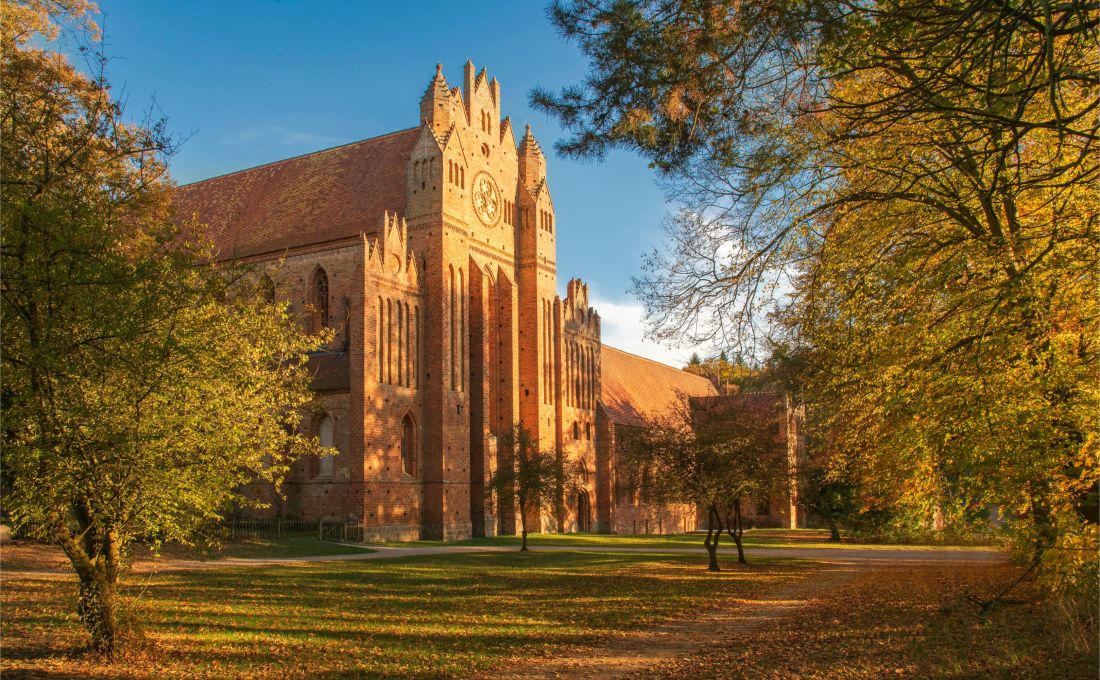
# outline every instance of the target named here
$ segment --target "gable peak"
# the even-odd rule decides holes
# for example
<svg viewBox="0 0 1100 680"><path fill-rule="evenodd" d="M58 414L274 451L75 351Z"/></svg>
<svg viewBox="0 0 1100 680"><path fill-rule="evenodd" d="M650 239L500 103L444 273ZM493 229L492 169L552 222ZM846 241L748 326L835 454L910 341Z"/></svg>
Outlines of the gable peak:
<svg viewBox="0 0 1100 680"><path fill-rule="evenodd" d="M411 283L415 283L417 275L414 259L408 247L408 229L406 220L395 212L384 211L379 224L379 233L370 244L369 265L376 275L385 276L393 276Z"/></svg>

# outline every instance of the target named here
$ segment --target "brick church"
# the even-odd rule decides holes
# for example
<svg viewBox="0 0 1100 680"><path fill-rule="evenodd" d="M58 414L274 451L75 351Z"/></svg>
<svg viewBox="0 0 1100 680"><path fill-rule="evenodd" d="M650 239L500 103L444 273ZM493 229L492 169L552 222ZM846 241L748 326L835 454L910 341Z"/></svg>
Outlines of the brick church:
<svg viewBox="0 0 1100 680"><path fill-rule="evenodd" d="M579 464L581 488L567 500L564 523L543 513L533 530L640 532L651 521L664 532L694 529L694 509L652 509L619 477L615 459L616 428L632 426L680 396L717 395L709 380L602 345L599 314L590 306L588 286L574 277L559 296L556 239L577 227L558 224L548 182L546 157L528 126L518 142L510 119L500 114L500 82L466 62L463 87L450 87L439 66L421 100L417 127L181 186L178 201L179 215L206 223L222 259L252 263L264 275L274 298L285 302L313 328L331 328L336 338L309 362L320 406L302 425L340 455L299 461L286 481L284 499L268 491L272 512L286 518L359 520L369 537L393 540L424 538L454 539L517 532L517 514L510 508L496 507L485 486L498 462L497 440L517 422L538 436L541 446Z"/></svg>

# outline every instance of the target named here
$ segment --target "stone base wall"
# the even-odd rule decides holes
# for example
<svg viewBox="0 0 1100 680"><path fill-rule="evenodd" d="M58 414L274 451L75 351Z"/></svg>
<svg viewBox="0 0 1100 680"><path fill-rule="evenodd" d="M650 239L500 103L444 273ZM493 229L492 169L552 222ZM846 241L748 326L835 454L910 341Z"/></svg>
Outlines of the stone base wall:
<svg viewBox="0 0 1100 680"><path fill-rule="evenodd" d="M426 540L435 540L452 541L469 539L473 537L472 526L472 522L466 521L460 521L440 524L425 524L421 532L420 538Z"/></svg>
<svg viewBox="0 0 1100 680"><path fill-rule="evenodd" d="M368 526L364 528L363 543L382 542L391 542L412 541L419 540L421 536L421 531L418 525L405 525Z"/></svg>
<svg viewBox="0 0 1100 680"><path fill-rule="evenodd" d="M497 523L495 515L489 514L484 514L484 533L485 537L492 537L496 535Z"/></svg>

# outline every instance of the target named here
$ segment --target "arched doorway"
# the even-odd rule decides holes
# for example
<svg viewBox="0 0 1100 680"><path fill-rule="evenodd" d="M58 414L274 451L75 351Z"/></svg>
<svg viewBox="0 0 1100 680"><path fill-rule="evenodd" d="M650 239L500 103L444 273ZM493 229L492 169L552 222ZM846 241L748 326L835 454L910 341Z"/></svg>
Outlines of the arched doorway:
<svg viewBox="0 0 1100 680"><path fill-rule="evenodd" d="M591 532L591 507L588 493L584 490L580 490L577 495L577 532Z"/></svg>

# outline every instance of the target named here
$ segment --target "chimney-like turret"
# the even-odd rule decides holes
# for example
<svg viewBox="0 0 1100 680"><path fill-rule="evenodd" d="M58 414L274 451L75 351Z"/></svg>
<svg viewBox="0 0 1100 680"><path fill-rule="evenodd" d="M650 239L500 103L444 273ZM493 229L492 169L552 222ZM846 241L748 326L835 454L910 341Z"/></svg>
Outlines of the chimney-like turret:
<svg viewBox="0 0 1100 680"><path fill-rule="evenodd" d="M475 67L472 60L468 59L464 67L464 74L463 95L466 113L467 117L472 116L473 106L473 97L475 88L476 74Z"/></svg>

